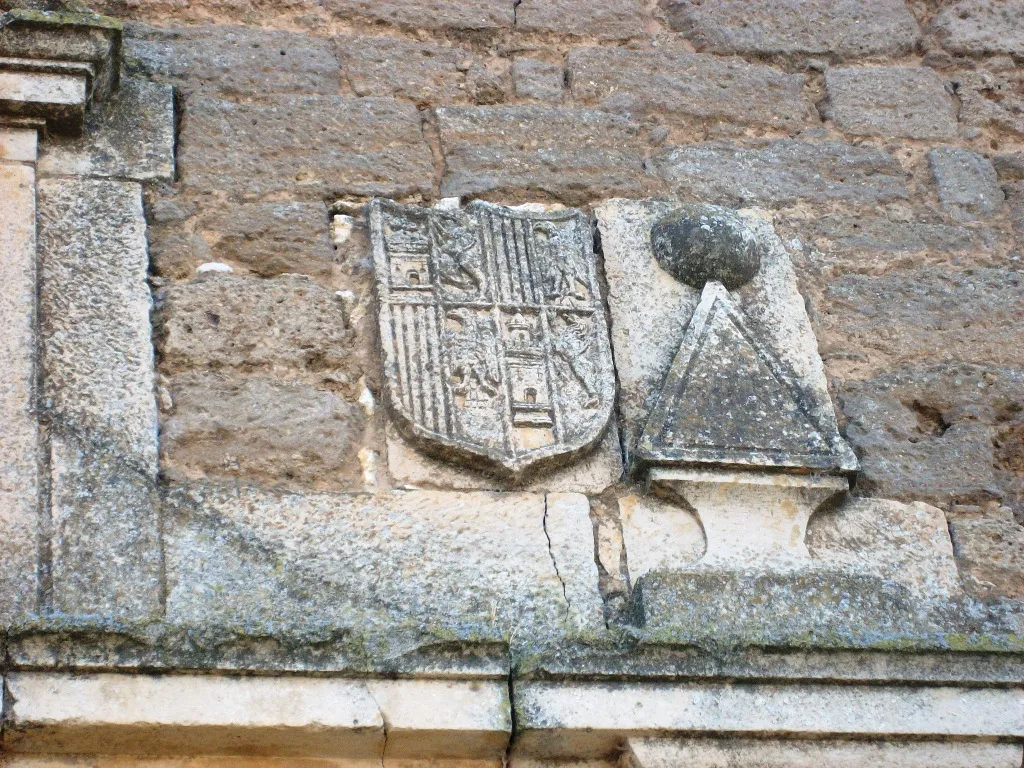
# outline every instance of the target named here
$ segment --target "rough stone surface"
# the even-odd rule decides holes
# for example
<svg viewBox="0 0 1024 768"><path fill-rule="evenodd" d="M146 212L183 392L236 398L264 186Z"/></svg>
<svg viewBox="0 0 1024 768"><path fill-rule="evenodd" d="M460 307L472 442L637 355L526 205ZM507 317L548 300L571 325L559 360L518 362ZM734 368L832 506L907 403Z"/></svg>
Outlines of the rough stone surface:
<svg viewBox="0 0 1024 768"><path fill-rule="evenodd" d="M303 96L289 95L268 96L262 104L239 104L201 95L191 98L182 124L179 165L183 185L203 193L223 190L233 197L248 198L285 193L320 199L350 195L401 197L430 194L433 188L433 163L422 133L419 115L413 105L390 99Z"/></svg>
<svg viewBox="0 0 1024 768"><path fill-rule="evenodd" d="M824 75L828 94L827 114L840 131L853 135L867 135L946 140L957 137L956 113L944 82L932 69L912 67L874 67L858 69L828 69Z"/></svg>
<svg viewBox="0 0 1024 768"><path fill-rule="evenodd" d="M467 85L467 73L475 66L479 66L479 57L465 49L426 42L415 42L392 37L339 37L336 42L343 76L357 96L390 96L422 103L448 103L470 100L470 91Z"/></svg>
<svg viewBox="0 0 1024 768"><path fill-rule="evenodd" d="M516 28L527 31L547 31L576 36L595 37L599 39L627 39L641 36L644 31L644 11L640 0L562 0L523 0L516 5Z"/></svg>
<svg viewBox="0 0 1024 768"><path fill-rule="evenodd" d="M46 393L55 430L76 435L79 440L135 466L140 474L156 476L157 418L154 394L154 366L150 319L152 300L146 280L148 266L141 186L125 182L52 179L39 183L39 247L41 266L40 309Z"/></svg>
<svg viewBox="0 0 1024 768"><path fill-rule="evenodd" d="M760 251L753 232L742 219L728 209L717 206L690 206L681 207L656 222L651 230L651 243L656 260L661 267L687 285L701 290L709 280L719 281L729 290L734 290L747 283L757 274L761 263Z"/></svg>
<svg viewBox="0 0 1024 768"><path fill-rule="evenodd" d="M175 144L173 95L170 87L128 78L122 81L116 97L92 109L86 119L83 137L75 139L57 138L42 143L38 169L41 174L111 177L138 181L173 180L175 166L174 149Z"/></svg>
<svg viewBox="0 0 1024 768"><path fill-rule="evenodd" d="M37 575L38 563L39 428L33 406L35 383L35 302L37 277L35 175L31 167L0 162L0 194L5 202L0 207L0 270L4 276L0 284L0 361L4 374L0 379L0 473L0 625L37 609L38 586ZM16 141L35 148L35 132L0 131L10 144Z"/></svg>
<svg viewBox="0 0 1024 768"><path fill-rule="evenodd" d="M362 470L357 454L363 442L365 415L360 406L333 392L321 390L299 381L289 381L258 375L241 375L227 371L215 372L195 371L172 376L167 389L173 405L165 414L162 426L162 472L178 479L212 478L241 479L269 486L282 483L297 483L309 488L362 490Z"/></svg>
<svg viewBox="0 0 1024 768"><path fill-rule="evenodd" d="M895 158L883 150L835 142L815 143L791 140L783 140L759 145L736 145L714 142L665 150L654 158L654 163L674 191L685 199L709 203L782 206L801 201L823 202L836 201L870 204L898 200L908 196L903 169Z"/></svg>
<svg viewBox="0 0 1024 768"><path fill-rule="evenodd" d="M529 196L540 194L574 205L613 195L643 195L654 181L644 172L638 126L625 118L591 110L535 106L501 106L497 107L449 107L438 110L438 120L447 169L441 187L442 196L484 195Z"/></svg>
<svg viewBox="0 0 1024 768"><path fill-rule="evenodd" d="M706 550L706 538L697 515L677 503L672 503L653 495L633 493L618 499L618 509L621 523L630 583L634 585L650 571L661 569L669 570L695 563L702 558Z"/></svg>
<svg viewBox="0 0 1024 768"><path fill-rule="evenodd" d="M1018 598L1024 597L1024 580L1019 565L1024 554L1024 525L1017 521L1008 509L998 509L993 513L970 515L959 515L950 521L950 532L967 586L972 591L983 596L1000 595Z"/></svg>
<svg viewBox="0 0 1024 768"><path fill-rule="evenodd" d="M516 57L512 64L512 75L515 93L518 97L556 104L561 102L564 97L564 67L560 64L556 64L537 59L526 57Z"/></svg>
<svg viewBox="0 0 1024 768"><path fill-rule="evenodd" d="M39 185L40 307L44 373L52 437L52 607L65 614L90 614L138 620L160 612L161 554L154 494L157 469L157 420L150 321L151 297L146 281L147 259L141 187L135 183L80 180L43 180Z"/></svg>
<svg viewBox="0 0 1024 768"><path fill-rule="evenodd" d="M992 163L981 154L958 148L939 148L928 152L929 164L938 187L939 198L944 210L963 215L990 215L996 212L1003 202L1004 196L999 186L997 175Z"/></svg>
<svg viewBox="0 0 1024 768"><path fill-rule="evenodd" d="M943 9L936 18L934 25L945 48L955 53L971 55L1000 54L1024 55L1024 3L1019 0L962 0Z"/></svg>
<svg viewBox="0 0 1024 768"><path fill-rule="evenodd" d="M1015 138L1024 136L1024 72L1016 70L994 72L980 69L971 71L958 72L951 77L954 90L960 102L959 118L963 126L975 133L981 129L994 130L998 133L1005 133Z"/></svg>
<svg viewBox="0 0 1024 768"><path fill-rule="evenodd" d="M126 30L124 58L128 68L142 76L170 84L188 93L205 92L229 98L249 98L279 93L336 95L339 87L339 66L330 42L287 32L261 30L243 26L213 25L182 27L167 29L131 23Z"/></svg>
<svg viewBox="0 0 1024 768"><path fill-rule="evenodd" d="M747 63L739 59L724 59L698 54L637 51L615 48L586 48L574 50L567 60L573 98L580 103L637 115L652 115L694 118L704 123L751 124L783 129L795 129L805 122L807 110L803 101L804 76L785 74L766 66Z"/></svg>
<svg viewBox="0 0 1024 768"><path fill-rule="evenodd" d="M514 0L468 0L455 4L440 0L332 0L324 0L326 9L342 18L364 18L392 23L404 27L433 29L448 28L479 31L495 31L513 26L514 20Z"/></svg>
<svg viewBox="0 0 1024 768"><path fill-rule="evenodd" d="M236 490L197 487L174 494L168 537L168 619L185 624L309 629L330 625L350 634L354 642L380 656L396 656L425 642L508 641L518 647L537 647L568 633L577 634L604 627L599 615L591 618L589 627L580 627L569 617L582 606L570 605L566 596L585 596L592 607L598 590L593 570L582 568L586 558L593 564L593 537L589 519L565 514L545 532L545 496L534 494L445 493L414 491L374 496L269 493L243 488ZM557 568L551 552L564 554L565 572Z"/></svg>
<svg viewBox="0 0 1024 768"><path fill-rule="evenodd" d="M885 373L867 381L846 381L839 393L839 402L848 422L846 435L861 456L861 471L856 489L860 493L909 501L918 499L940 504L981 504L995 499L1013 506L1020 505L1018 490L1022 471L1010 458L1014 449L1001 461L997 447L1001 434L1011 438L1024 404L1024 374L1017 368L958 364L915 367Z"/></svg>
<svg viewBox="0 0 1024 768"><path fill-rule="evenodd" d="M661 0L672 27L692 41L699 49L719 53L762 54L802 54L834 56L841 59L880 55L899 56L910 52L920 35L917 24L905 4L899 0L879 0L868 5L858 0L835 0L825 3L808 0L722 0L712 3L689 0Z"/></svg>
<svg viewBox="0 0 1024 768"><path fill-rule="evenodd" d="M868 376L873 371L891 369L901 364L952 361L1017 365L1022 356L1019 305L1022 278L1019 273L990 268L966 270L924 266L919 269L892 270L881 276L855 275L842 276L830 285L822 300L817 328L821 343L835 354L841 351L849 356L847 367Z"/></svg>
<svg viewBox="0 0 1024 768"><path fill-rule="evenodd" d="M261 277L273 277L287 273L300 273L327 278L331 273L333 252L330 237L327 208L322 202L306 203L269 203L238 204L224 210L201 216L195 223L196 234L203 241L194 255L204 262L226 262L240 265Z"/></svg>

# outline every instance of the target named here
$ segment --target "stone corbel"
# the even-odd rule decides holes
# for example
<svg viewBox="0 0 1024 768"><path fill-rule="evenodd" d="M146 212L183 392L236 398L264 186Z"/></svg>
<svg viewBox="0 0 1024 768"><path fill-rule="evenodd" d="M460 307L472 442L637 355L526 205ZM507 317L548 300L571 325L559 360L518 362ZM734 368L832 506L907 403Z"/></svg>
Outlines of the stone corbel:
<svg viewBox="0 0 1024 768"><path fill-rule="evenodd" d="M116 90L119 80L122 30L120 24L113 19L86 12L51 12L14 9L0 15L0 124L40 128L59 134L80 135L88 109L94 101L102 101Z"/></svg>

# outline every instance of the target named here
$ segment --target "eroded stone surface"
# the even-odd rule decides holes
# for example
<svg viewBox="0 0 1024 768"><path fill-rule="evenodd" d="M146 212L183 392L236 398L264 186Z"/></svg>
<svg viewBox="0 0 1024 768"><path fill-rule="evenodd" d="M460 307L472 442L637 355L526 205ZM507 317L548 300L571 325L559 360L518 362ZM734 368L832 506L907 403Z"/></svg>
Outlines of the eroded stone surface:
<svg viewBox="0 0 1024 768"><path fill-rule="evenodd" d="M83 136L77 139L55 138L42 144L39 165L40 174L110 177L140 181L169 180L173 179L175 166L174 149L175 142L173 94L169 87L134 79L124 78L115 97L94 107L86 118Z"/></svg>
<svg viewBox="0 0 1024 768"><path fill-rule="evenodd" d="M232 197L251 198L280 193L292 193L311 200L353 195L401 197L431 194L433 187L433 162L422 134L420 116L413 105L390 99L326 97L280 94L266 97L261 104L237 104L207 96L194 95L183 120L180 149L180 172L185 187L204 192L224 191Z"/></svg>
<svg viewBox="0 0 1024 768"><path fill-rule="evenodd" d="M692 118L707 124L729 123L752 124L792 130L803 124L806 116L803 94L804 76L788 75L766 66L696 54L626 50L621 48L582 48L570 53L567 63L573 97L578 103L592 105L634 115L653 115Z"/></svg>
<svg viewBox="0 0 1024 768"><path fill-rule="evenodd" d="M431 29L448 28L471 30L493 31L512 26L514 21L514 0L468 0L455 4L441 0L426 2L419 0L326 0L325 8L342 18L367 18L379 21L384 21L406 27Z"/></svg>
<svg viewBox="0 0 1024 768"><path fill-rule="evenodd" d="M791 140L783 140L761 145L736 145L712 143L669 149L654 157L654 163L666 180L670 188L685 199L707 203L785 205L801 201L846 201L856 203L879 203L908 197L903 169L895 158L883 150L834 142L820 144Z"/></svg>
<svg viewBox="0 0 1024 768"><path fill-rule="evenodd" d="M642 36L644 29L644 10L639 0L535 0L523 0L516 5L516 28L528 31L550 31L568 35L594 37L601 39L624 39Z"/></svg>
<svg viewBox="0 0 1024 768"><path fill-rule="evenodd" d="M935 26L945 47L953 52L972 55L991 54L1005 54L1024 55L1024 3L1019 0L962 0L943 9L935 20Z"/></svg>
<svg viewBox="0 0 1024 768"><path fill-rule="evenodd" d="M829 69L824 73L828 95L827 114L839 130L852 135L894 136L921 139L954 139L957 135L957 121L952 102L943 80L932 69L909 67L872 67L859 69Z"/></svg>
<svg viewBox="0 0 1024 768"><path fill-rule="evenodd" d="M515 93L518 96L556 104L563 100L564 92L564 69L562 65L551 63L537 59L521 56L514 59L512 65L512 75Z"/></svg>
<svg viewBox="0 0 1024 768"><path fill-rule="evenodd" d="M866 5L858 0L834 0L824 3L807 0L722 0L712 3L689 0L661 0L673 28L681 32L700 49L718 53L831 55L841 59L877 55L901 56L911 50L920 35L917 24L904 3L899 0L883 0Z"/></svg>
<svg viewBox="0 0 1024 768"><path fill-rule="evenodd" d="M1020 573L1019 564L1024 556L1024 527L1014 518L1009 509L997 508L966 514L958 514L950 520L949 528L967 588L973 593L983 596L1007 596L1018 599L1024 596L1024 579Z"/></svg>
<svg viewBox="0 0 1024 768"><path fill-rule="evenodd" d="M543 194L571 205L614 195L642 195L655 182L644 172L638 125L627 119L598 111L540 106L501 106L497 107L441 108L437 113L446 166L441 192L442 196Z"/></svg>
<svg viewBox="0 0 1024 768"><path fill-rule="evenodd" d="M958 148L939 148L928 152L929 164L938 187L939 198L944 210L963 215L990 215L996 212L1005 198L999 186L996 172L991 162L981 154Z"/></svg>

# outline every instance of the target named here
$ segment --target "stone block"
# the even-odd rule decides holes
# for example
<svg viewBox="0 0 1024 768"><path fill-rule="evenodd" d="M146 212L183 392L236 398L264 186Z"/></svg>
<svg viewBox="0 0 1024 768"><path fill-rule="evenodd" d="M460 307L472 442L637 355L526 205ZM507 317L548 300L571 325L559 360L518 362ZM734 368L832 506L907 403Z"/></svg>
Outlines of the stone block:
<svg viewBox="0 0 1024 768"><path fill-rule="evenodd" d="M1017 56L1024 56L1024 3L1020 0L962 0L943 8L935 19L934 26L944 47L953 53L971 55L1007 54Z"/></svg>
<svg viewBox="0 0 1024 768"><path fill-rule="evenodd" d="M268 94L306 94L337 95L340 83L339 66L330 42L314 36L242 26L220 25L185 26L162 28L135 23L126 25L124 60L129 70L147 78L170 84L187 93L199 91L231 98L259 99Z"/></svg>
<svg viewBox="0 0 1024 768"><path fill-rule="evenodd" d="M35 326L36 316L36 177L32 166L0 162L0 271L3 276L0 285L0 364L5 374L0 379L0 493L0 626L37 609L40 525L39 504L39 475L40 437L36 404ZM36 131L0 130L7 148L18 145L34 154Z"/></svg>
<svg viewBox="0 0 1024 768"><path fill-rule="evenodd" d="M671 189L686 198L708 203L784 206L803 201L818 203L836 201L863 204L875 204L908 198L904 169L893 156L881 149L855 146L839 142L814 143L792 140L781 140L775 142L739 145L714 142L668 149L656 156L653 161Z"/></svg>
<svg viewBox="0 0 1024 768"><path fill-rule="evenodd" d="M507 484L496 478L466 469L460 469L419 452L392 429L387 430L388 471L394 487L403 489L506 490ZM613 424L604 438L592 453L579 459L567 467L543 475L527 484L524 490L539 492L547 491L557 493L577 492L593 496L599 495L621 479L623 470L618 431Z"/></svg>
<svg viewBox="0 0 1024 768"><path fill-rule="evenodd" d="M1022 280L1018 273L988 268L960 270L940 266L893 270L881 276L845 275L834 281L824 293L816 326L821 343L834 356L847 355L850 368L858 371L860 379L905 363L919 365L943 361L1006 365L1018 365L1024 348L1020 330L1019 300Z"/></svg>
<svg viewBox="0 0 1024 768"><path fill-rule="evenodd" d="M131 459L98 450L96 446L74 434L62 435L58 432L52 439L51 458L51 539L52 609L68 616L83 615L135 622L156 618L162 614L163 570L159 507L155 478Z"/></svg>
<svg viewBox="0 0 1024 768"><path fill-rule="evenodd" d="M598 582L598 577L589 501L582 493L549 493L545 498L544 530L549 543L552 560L564 590L565 599L569 607L569 622L583 632L603 624L603 604L600 594L593 588ZM588 547L587 531L591 534Z"/></svg>
<svg viewBox="0 0 1024 768"><path fill-rule="evenodd" d="M342 19L361 18L391 23L405 28L444 29L486 31L495 31L512 27L515 21L514 0L467 0L457 3L435 0L425 3L420 0L325 0L324 7Z"/></svg>
<svg viewBox="0 0 1024 768"><path fill-rule="evenodd" d="M341 394L313 387L306 383L263 376L201 371L174 375L167 384L172 406L164 415L162 427L162 472L177 478L225 478L265 485L292 483L314 488L362 490L362 470L358 454L363 445L367 419L361 406Z"/></svg>
<svg viewBox="0 0 1024 768"><path fill-rule="evenodd" d="M994 129L1024 137L1024 72L1017 70L994 72L980 69L960 72L951 76L954 89L959 101L959 120L964 126L974 129Z"/></svg>
<svg viewBox="0 0 1024 768"><path fill-rule="evenodd" d="M1024 151L1017 151L998 154L992 158L992 163L997 173L998 177L1001 181L1020 181L1024 180Z"/></svg>
<svg viewBox="0 0 1024 768"><path fill-rule="evenodd" d="M413 105L390 99L327 97L280 94L267 97L261 104L237 104L199 94L189 99L181 130L179 159L182 183L197 192L219 192L235 199L256 198L277 194L290 194L308 199L328 199L347 195L397 197L430 195L433 189L434 171L432 158L422 133L420 116Z"/></svg>
<svg viewBox="0 0 1024 768"><path fill-rule="evenodd" d="M1003 508L983 514L959 515L950 520L949 527L955 548L957 559L967 587L971 592L983 597L1003 596L1015 599L1024 598L1024 570L1020 567L1024 559L1024 527L1015 519L1008 509Z"/></svg>
<svg viewBox="0 0 1024 768"><path fill-rule="evenodd" d="M89 102L89 89L88 78L84 72L24 72L5 69L0 75L0 107L7 116L44 122L50 131L76 136L81 132Z"/></svg>
<svg viewBox="0 0 1024 768"><path fill-rule="evenodd" d="M38 156L38 131L31 128L6 128L0 131L0 161L7 161L23 163L35 163Z"/></svg>
<svg viewBox="0 0 1024 768"><path fill-rule="evenodd" d="M813 0L721 0L711 3L694 0L661 0L671 26L693 42L698 49L716 53L736 53L746 55L798 55L829 56L845 59L873 56L901 56L910 52L920 37L918 25L902 0L878 0L867 5L857 0L833 0L824 4Z"/></svg>
<svg viewBox="0 0 1024 768"><path fill-rule="evenodd" d="M141 186L135 183L98 180L46 179L39 182L40 325L43 336L45 391L54 427L94 446L96 450L122 458L143 473L155 477L157 457L157 419L154 392L154 364L150 315L152 300L147 280L148 262Z"/></svg>
<svg viewBox="0 0 1024 768"><path fill-rule="evenodd" d="M564 95L564 80L565 74L563 65L521 56L512 60L512 73L515 95L519 97L555 104L562 102Z"/></svg>
<svg viewBox="0 0 1024 768"><path fill-rule="evenodd" d="M952 213L955 217L972 218L972 214L985 216L995 213L1004 201L1004 195L1000 187L995 169L990 161L982 155L966 149L947 147L930 150L928 154L928 161L938 188L939 199L943 209Z"/></svg>
<svg viewBox="0 0 1024 768"><path fill-rule="evenodd" d="M804 76L786 74L767 66L747 63L739 59L724 59L700 54L636 51L619 48L584 48L571 51L567 63L572 94L577 103L638 115L652 115L693 118L708 123L752 124L788 130L804 125L807 109L803 100Z"/></svg>
<svg viewBox="0 0 1024 768"><path fill-rule="evenodd" d="M42 175L70 175L127 179L136 181L173 180L175 168L174 148L175 137L173 93L171 87L125 77L114 97L93 107L86 119L83 134L80 138L55 137L41 144L39 170Z"/></svg>
<svg viewBox="0 0 1024 768"><path fill-rule="evenodd" d="M203 240L201 247L189 249L203 262L215 261L237 264L262 277L275 277L290 272L325 278L331 276L333 251L330 235L329 214L323 202L269 202L236 205L228 209L203 215L195 223L195 234Z"/></svg>
<svg viewBox="0 0 1024 768"><path fill-rule="evenodd" d="M945 83L935 71L929 68L899 67L873 67L860 69L830 69L824 74L828 96L826 113L840 131L849 134L939 140L949 140L957 137L957 117Z"/></svg>
<svg viewBox="0 0 1024 768"><path fill-rule="evenodd" d="M1017 768L1023 756L1019 746L964 742L952 743L936 741L837 741L833 740L795 741L741 738L717 739L688 738L684 739L663 739L641 738L628 740L627 752L630 768L672 768L682 765L692 768L720 768L724 766L756 765L760 768L852 768L869 765L884 765L890 768L931 768L940 765L944 768Z"/></svg>
<svg viewBox="0 0 1024 768"><path fill-rule="evenodd" d="M859 492L907 501L919 499L939 504L978 504L994 499L1007 500L1011 494L1004 478L997 477L997 458L993 444L999 427L1024 400L1024 374L1019 369L959 364L911 367L864 381L843 382L838 395L841 409L848 420L847 436L861 457L861 472L857 485Z"/></svg>
<svg viewBox="0 0 1024 768"><path fill-rule="evenodd" d="M247 371L260 370L271 371L288 368L348 378L350 385L361 375L355 352L355 333L347 327L341 300L305 275L285 275L268 281L225 274L212 273L200 276L190 282L169 286L161 292L158 325L161 342L161 371L171 373L192 369L234 368Z"/></svg>
<svg viewBox="0 0 1024 768"><path fill-rule="evenodd" d="M644 34L644 8L638 0L545 0L522 0L516 7L515 21L517 29L527 31L554 32L558 34L597 38L602 40L625 39L639 37Z"/></svg>
<svg viewBox="0 0 1024 768"><path fill-rule="evenodd" d="M571 205L614 195L642 195L655 183L644 171L638 126L628 119L592 110L537 106L498 106L494 107L446 107L437 111L446 171L441 188L441 196L498 195L518 197L540 193Z"/></svg>
<svg viewBox="0 0 1024 768"><path fill-rule="evenodd" d="M652 495L635 493L619 498L618 505L630 583L635 585L648 572L660 569L671 569L693 564L702 558L706 549L706 539L698 518L693 512L678 504L674 504Z"/></svg>
<svg viewBox="0 0 1024 768"><path fill-rule="evenodd" d="M599 632L605 627L598 615L585 630L570 620L572 595L592 606L598 603L596 579L576 568L557 569L552 552L570 564L593 560L594 539L589 519L568 514L545 532L545 496L537 494L449 493L417 491L373 495L299 494L194 485L171 494L166 548L168 568L168 620L188 626L261 627L278 636L321 628L347 638L369 662L384 663L425 644L509 642L515 650L541 647L568 637Z"/></svg>
<svg viewBox="0 0 1024 768"><path fill-rule="evenodd" d="M471 100L467 83L467 72L478 63L479 57L467 50L449 45L387 37L360 37L336 37L337 52L343 75L357 96L385 96L411 100L419 104L443 104Z"/></svg>

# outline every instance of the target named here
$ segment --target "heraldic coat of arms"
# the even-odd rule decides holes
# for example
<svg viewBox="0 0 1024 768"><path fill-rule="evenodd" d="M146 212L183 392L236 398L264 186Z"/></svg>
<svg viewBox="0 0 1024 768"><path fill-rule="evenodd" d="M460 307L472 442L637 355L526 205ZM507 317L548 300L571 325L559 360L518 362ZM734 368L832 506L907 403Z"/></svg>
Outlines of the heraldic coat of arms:
<svg viewBox="0 0 1024 768"><path fill-rule="evenodd" d="M581 211L528 212L475 201L462 210L414 207L375 199L370 209L381 339L389 407L402 434L421 449L436 456L455 459L517 479L545 465L566 463L599 442L612 414L615 386L610 340L601 297L589 221Z"/></svg>

